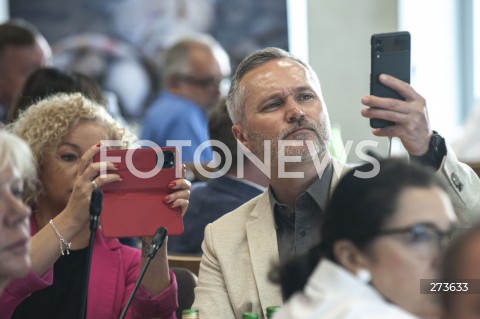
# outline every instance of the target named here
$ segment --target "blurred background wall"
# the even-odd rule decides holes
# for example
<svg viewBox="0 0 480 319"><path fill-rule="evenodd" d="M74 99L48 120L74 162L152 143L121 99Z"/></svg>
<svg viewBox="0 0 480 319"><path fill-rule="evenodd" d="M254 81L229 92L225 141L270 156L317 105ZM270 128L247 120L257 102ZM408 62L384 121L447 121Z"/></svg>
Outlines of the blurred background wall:
<svg viewBox="0 0 480 319"><path fill-rule="evenodd" d="M361 1L347 0L167 0L160 1L138 0L0 0L0 18L23 17L36 24L51 43L57 53L82 44L83 38L71 39L76 34L95 33L97 46L103 49L107 48L117 55L140 55L154 60L157 53L177 36L194 31L212 33L227 50L234 66L247 54L260 47L277 46L288 49L310 62L319 75L335 134L338 145L352 143L348 158L351 163L359 160L354 151L359 142L368 140L378 144L375 150L386 157L388 152L389 140L371 136L368 121L360 116L361 97L368 94L370 66L369 45L371 33L407 30L412 33L412 86L426 98L432 128L440 132L452 144L459 139L480 141L475 131L473 137L463 138L468 121L472 121L480 108L475 106L480 96L480 31L480 0L365 0ZM72 56L58 54L57 63L71 63ZM148 98L148 92L142 93L139 87L136 99ZM96 66L94 59L86 63L91 69ZM120 67L134 69L132 65L124 63ZM394 143L393 152L402 152ZM459 149L460 159L465 152ZM130 104L135 103L135 98L130 98ZM480 127L474 123L469 127ZM119 43L109 42L112 38ZM480 159L480 146L477 154ZM142 75L138 75L139 83Z"/></svg>

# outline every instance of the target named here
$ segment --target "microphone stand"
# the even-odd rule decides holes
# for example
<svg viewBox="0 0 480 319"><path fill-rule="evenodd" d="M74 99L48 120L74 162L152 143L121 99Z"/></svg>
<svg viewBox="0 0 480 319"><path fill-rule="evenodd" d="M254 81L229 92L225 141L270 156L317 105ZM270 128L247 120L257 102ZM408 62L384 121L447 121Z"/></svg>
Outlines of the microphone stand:
<svg viewBox="0 0 480 319"><path fill-rule="evenodd" d="M103 194L100 189L95 189L92 191L89 210L90 212L90 236L88 249L86 263L85 273L85 277L83 283L83 291L81 311L80 315L80 319L86 318L87 299L88 293L88 288L90 271L94 240L95 231L97 230L99 222L99 216L102 210Z"/></svg>
<svg viewBox="0 0 480 319"><path fill-rule="evenodd" d="M156 232L154 236L152 241L152 245L149 252L147 256L147 260L142 269L138 277L133 289L125 306L121 314L119 319L124 319L128 309L139 286L149 265L151 261L155 256L160 247L162 246L167 234L167 229L164 227L159 227Z"/></svg>

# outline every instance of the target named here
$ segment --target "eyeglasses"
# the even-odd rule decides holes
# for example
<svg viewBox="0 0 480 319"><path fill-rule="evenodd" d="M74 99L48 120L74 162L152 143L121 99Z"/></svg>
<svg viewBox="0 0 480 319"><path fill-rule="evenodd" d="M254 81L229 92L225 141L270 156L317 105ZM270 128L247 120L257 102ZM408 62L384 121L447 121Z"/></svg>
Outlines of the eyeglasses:
<svg viewBox="0 0 480 319"><path fill-rule="evenodd" d="M450 229L444 231L442 230L432 223L418 223L407 227L382 230L378 233L378 236L402 235L402 241L409 247L416 251L420 256L430 256L439 252L446 246L451 239L459 234L463 229L454 224Z"/></svg>
<svg viewBox="0 0 480 319"><path fill-rule="evenodd" d="M221 78L220 79L212 77L199 78L194 76L182 74L178 74L175 78L179 81L182 81L192 85L200 87L206 89L214 89L212 88L218 89L220 85L220 83L225 79Z"/></svg>

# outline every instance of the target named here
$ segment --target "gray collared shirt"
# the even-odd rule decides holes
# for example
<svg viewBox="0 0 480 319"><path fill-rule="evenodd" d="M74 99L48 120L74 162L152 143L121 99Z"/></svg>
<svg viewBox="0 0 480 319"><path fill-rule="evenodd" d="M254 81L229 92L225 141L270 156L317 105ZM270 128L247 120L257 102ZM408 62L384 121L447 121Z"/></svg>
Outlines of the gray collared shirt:
<svg viewBox="0 0 480 319"><path fill-rule="evenodd" d="M326 168L321 178L317 179L306 191L297 197L294 208L278 202L271 188L269 188L269 198L274 211L274 216L276 225L277 239L280 261L283 261L296 255L304 254L315 244L319 242L320 238L320 231L323 220L323 216L329 196L330 186L333 173L333 165L331 161Z"/></svg>

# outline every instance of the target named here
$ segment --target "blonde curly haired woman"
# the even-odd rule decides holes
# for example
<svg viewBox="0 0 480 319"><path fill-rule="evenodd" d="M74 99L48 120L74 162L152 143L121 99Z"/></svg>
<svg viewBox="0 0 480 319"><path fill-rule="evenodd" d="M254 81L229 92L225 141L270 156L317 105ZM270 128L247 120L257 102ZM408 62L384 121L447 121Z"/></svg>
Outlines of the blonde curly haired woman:
<svg viewBox="0 0 480 319"><path fill-rule="evenodd" d="M126 146L134 139L108 115L103 107L77 93L56 95L41 101L27 109L9 129L27 141L33 151L42 187L27 192L32 208L32 245L31 250L32 270L26 278L14 281L7 287L1 299L0 317L7 317L13 313L13 318L47 317L52 318L74 318L80 312L83 276L90 233L89 226L89 205L91 193L95 184L99 186L122 180L118 174L99 175L101 163L92 163L92 158L101 148L100 140L123 140ZM87 301L87 318L118 318L133 288L141 267L146 261L138 249L120 244L117 239L104 237L97 231L94 243ZM177 286L174 274L168 268L166 245L164 245L152 261L136 294L126 318L174 318L177 305ZM182 178L170 183L172 192L165 201L173 207L180 207L183 214L188 206L190 183ZM107 168L111 171L116 169L113 163L107 162ZM69 254L64 254L64 250L69 250ZM63 237L63 244L58 245Z"/></svg>

